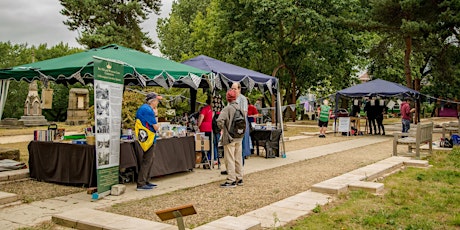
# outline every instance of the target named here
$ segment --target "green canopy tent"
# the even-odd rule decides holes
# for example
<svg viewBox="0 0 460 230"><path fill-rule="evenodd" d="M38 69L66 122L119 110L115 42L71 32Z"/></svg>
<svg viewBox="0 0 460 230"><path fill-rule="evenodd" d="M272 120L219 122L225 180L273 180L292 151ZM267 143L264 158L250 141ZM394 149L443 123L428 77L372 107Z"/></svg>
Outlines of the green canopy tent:
<svg viewBox="0 0 460 230"><path fill-rule="evenodd" d="M36 80L40 80L46 84L49 81L54 81L58 83L72 83L80 82L84 84L93 82L93 57L98 57L124 63L124 85L131 85L152 86L160 86L165 88L176 87L190 88L196 90L199 88L208 88L210 84L206 75L207 72L193 67L138 51L114 44L101 47L57 58L22 65L5 69L0 69L1 92L0 105L0 120L4 105L8 89L9 80L23 80L29 82Z"/></svg>

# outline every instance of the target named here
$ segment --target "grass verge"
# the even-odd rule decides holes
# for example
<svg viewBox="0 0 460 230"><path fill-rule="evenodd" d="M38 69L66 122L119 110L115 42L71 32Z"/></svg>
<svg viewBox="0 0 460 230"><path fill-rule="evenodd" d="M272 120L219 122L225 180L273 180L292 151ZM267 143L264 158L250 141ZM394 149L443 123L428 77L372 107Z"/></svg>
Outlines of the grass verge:
<svg viewBox="0 0 460 230"><path fill-rule="evenodd" d="M313 213L309 216L289 226L280 229L403 229L460 229L460 223L460 170L460 148L456 148L451 152L445 151L435 152L429 160L433 167L428 169L414 168L408 168L385 179L385 192L383 196L377 196L361 191L352 192L342 197L337 201L340 205L334 204L324 207L322 211Z"/></svg>

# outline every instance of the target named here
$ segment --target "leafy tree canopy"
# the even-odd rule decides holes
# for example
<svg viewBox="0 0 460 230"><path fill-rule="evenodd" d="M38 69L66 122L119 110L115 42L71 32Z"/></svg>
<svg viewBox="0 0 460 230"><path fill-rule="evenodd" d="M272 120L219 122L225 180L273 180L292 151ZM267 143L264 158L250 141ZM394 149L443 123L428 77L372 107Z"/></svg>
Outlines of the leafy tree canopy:
<svg viewBox="0 0 460 230"><path fill-rule="evenodd" d="M64 23L69 29L73 31L77 30L80 34L76 41L88 48L95 48L114 43L141 51L145 51L143 46L155 48L155 42L149 37L147 32L143 32L139 24L146 20L149 14L153 12L158 14L160 10L161 0L119 0L115 1L109 0L60 0L61 5L65 8L61 10L61 14L68 18Z"/></svg>

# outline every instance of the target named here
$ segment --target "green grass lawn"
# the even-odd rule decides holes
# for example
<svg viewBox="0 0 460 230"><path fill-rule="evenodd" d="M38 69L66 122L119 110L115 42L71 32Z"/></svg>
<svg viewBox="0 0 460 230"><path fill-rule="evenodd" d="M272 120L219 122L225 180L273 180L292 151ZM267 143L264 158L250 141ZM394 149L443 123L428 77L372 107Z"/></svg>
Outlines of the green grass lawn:
<svg viewBox="0 0 460 230"><path fill-rule="evenodd" d="M381 197L360 191L352 192L339 198L337 202L323 207L317 207L312 214L292 225L279 229L408 229L460 229L460 148L456 148L451 152L435 152L429 160L433 167L425 169L419 168L408 168L384 179L385 192Z"/></svg>

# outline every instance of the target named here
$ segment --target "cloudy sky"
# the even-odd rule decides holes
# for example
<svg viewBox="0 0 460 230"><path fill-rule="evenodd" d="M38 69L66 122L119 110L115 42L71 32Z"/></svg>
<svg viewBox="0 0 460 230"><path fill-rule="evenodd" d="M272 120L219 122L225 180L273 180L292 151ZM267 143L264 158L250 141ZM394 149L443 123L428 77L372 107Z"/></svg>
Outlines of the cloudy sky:
<svg viewBox="0 0 460 230"><path fill-rule="evenodd" d="M58 0L0 0L0 41L5 42L9 41L13 43L26 43L30 45L36 45L45 43L51 46L62 42L67 43L72 47L82 47L75 41L78 35L76 31L69 31L63 23L66 18L59 13L62 8ZM156 41L158 41L155 30L157 19L167 17L171 10L172 0L162 0L161 15L152 14L149 20L142 24L143 31L149 32L149 35ZM157 49L151 52L156 55L161 55Z"/></svg>

